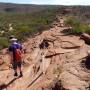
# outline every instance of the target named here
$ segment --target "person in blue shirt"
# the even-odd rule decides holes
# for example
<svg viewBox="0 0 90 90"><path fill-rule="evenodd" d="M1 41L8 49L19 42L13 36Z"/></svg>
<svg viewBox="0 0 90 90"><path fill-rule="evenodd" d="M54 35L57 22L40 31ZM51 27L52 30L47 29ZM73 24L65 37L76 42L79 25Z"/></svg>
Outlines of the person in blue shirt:
<svg viewBox="0 0 90 90"><path fill-rule="evenodd" d="M22 60L17 60L15 54L17 49L19 49L22 53L22 45L19 43L18 43L16 38L12 37L10 37L11 45L9 46L9 50L11 59L11 63L13 67L14 71L14 76L18 76L17 70L18 68L20 73L19 77L22 77L23 75L21 67L22 65Z"/></svg>

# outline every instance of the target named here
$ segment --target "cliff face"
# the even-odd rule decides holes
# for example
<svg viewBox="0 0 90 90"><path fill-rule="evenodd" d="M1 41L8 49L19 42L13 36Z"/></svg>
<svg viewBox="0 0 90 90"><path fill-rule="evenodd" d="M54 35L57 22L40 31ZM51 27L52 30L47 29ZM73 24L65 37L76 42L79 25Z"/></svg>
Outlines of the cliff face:
<svg viewBox="0 0 90 90"><path fill-rule="evenodd" d="M30 38L24 43L23 44L25 51L24 61L23 68L24 77L18 79L13 77L13 71L12 69L8 69L8 65L6 68L6 63L3 69L3 66L0 72L0 86L1 90L5 89L8 90L30 90L89 90L90 78L90 70L89 62L90 64L89 58L85 58L87 57L87 53L90 48L90 46L85 44L85 42L84 41L79 38L81 37L70 35L66 35L60 32L63 31L65 29L67 29L67 27L61 27L60 25L56 26L56 24L54 27L49 30L43 32L43 33L32 38ZM3 57L4 61L5 59L9 60L8 54ZM4 68L8 70L3 70ZM59 22L58 24L60 24Z"/></svg>

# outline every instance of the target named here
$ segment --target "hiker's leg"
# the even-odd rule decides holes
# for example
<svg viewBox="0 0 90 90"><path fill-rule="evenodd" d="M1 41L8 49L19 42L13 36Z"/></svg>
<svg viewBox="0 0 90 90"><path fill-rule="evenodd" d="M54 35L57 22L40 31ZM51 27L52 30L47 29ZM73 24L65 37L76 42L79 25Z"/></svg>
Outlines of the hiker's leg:
<svg viewBox="0 0 90 90"><path fill-rule="evenodd" d="M19 62L17 63L19 71L22 72L22 67L21 69L22 62Z"/></svg>
<svg viewBox="0 0 90 90"><path fill-rule="evenodd" d="M23 62L18 62L18 65L17 63L20 73L20 77L24 76L23 75L22 72L22 67L21 69L22 63Z"/></svg>
<svg viewBox="0 0 90 90"><path fill-rule="evenodd" d="M17 63L15 62L11 65L13 65L14 72L14 76L18 76L17 73Z"/></svg>

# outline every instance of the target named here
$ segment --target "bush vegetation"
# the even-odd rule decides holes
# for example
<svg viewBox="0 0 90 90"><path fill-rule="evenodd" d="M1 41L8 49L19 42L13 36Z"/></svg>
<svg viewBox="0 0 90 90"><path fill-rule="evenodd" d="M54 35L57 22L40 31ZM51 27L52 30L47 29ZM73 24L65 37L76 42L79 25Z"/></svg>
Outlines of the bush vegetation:
<svg viewBox="0 0 90 90"><path fill-rule="evenodd" d="M9 45L8 39L3 37L0 37L0 49L5 48Z"/></svg>
<svg viewBox="0 0 90 90"><path fill-rule="evenodd" d="M84 24L79 21L75 18L70 18L72 17L68 18L65 22L66 25L72 27L72 30L68 31L69 34L72 34L79 35L83 33L87 33L90 34L90 26L88 24Z"/></svg>
<svg viewBox="0 0 90 90"><path fill-rule="evenodd" d="M41 12L29 13L20 13L22 14L18 13L1 13L0 16L0 31L2 31L2 30L6 32L4 34L0 34L0 37L9 38L10 35L15 35L19 40L20 41L22 42L23 40L24 42L27 37L30 37L37 33L42 33L44 30L49 29L51 24L54 20L56 16L56 10L48 9L49 10L39 11ZM8 44L8 40L5 39L4 42L2 38L0 38L0 46L2 47L6 47ZM10 25L11 23L14 30L12 31L8 31L9 27L9 23Z"/></svg>

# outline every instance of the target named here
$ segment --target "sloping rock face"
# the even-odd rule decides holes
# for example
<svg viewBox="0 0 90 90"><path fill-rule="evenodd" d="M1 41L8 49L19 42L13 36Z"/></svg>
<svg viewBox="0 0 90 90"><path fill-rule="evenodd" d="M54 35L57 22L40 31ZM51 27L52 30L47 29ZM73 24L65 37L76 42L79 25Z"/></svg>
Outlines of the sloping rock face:
<svg viewBox="0 0 90 90"><path fill-rule="evenodd" d="M80 37L68 35L62 35L61 31L65 30L63 29L65 28L61 27L56 26L47 31L45 31L40 35L33 37L35 38L30 38L24 43L23 44L25 52L24 58L24 62L23 69L24 77L18 79L13 77L13 70L11 69L9 69L5 71L0 71L0 90L6 89L7 90L89 90L90 78L90 74L89 61L89 57L87 60L87 53L90 48L90 46L86 45L83 40L80 39ZM3 58L5 62L7 55ZM7 62L9 59L8 57Z"/></svg>

